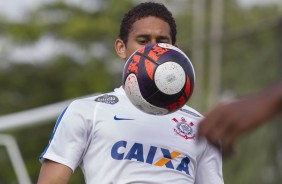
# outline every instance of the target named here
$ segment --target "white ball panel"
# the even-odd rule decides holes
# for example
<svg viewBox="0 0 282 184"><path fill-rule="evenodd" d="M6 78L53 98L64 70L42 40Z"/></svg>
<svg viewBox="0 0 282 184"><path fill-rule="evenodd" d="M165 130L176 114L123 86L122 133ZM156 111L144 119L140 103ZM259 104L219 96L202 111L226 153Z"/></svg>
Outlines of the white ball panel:
<svg viewBox="0 0 282 184"><path fill-rule="evenodd" d="M194 83L195 81L195 73L194 68L188 56L181 50L175 46L165 43L158 43L158 47L159 45L160 47L174 50L180 53L187 58L188 61L191 66L191 67L193 71L194 79Z"/></svg>
<svg viewBox="0 0 282 184"><path fill-rule="evenodd" d="M171 95L175 94L181 91L185 84L185 72L183 68L178 63L169 61L162 64L157 67L154 78L157 88L162 92L166 94Z"/></svg>
<svg viewBox="0 0 282 184"><path fill-rule="evenodd" d="M134 105L141 110L147 113L157 115L164 115L168 113L169 112L168 110L163 108L157 107L149 103L143 98L141 94L136 76L133 74L129 74L125 82L124 89L127 96L129 98L133 105Z"/></svg>

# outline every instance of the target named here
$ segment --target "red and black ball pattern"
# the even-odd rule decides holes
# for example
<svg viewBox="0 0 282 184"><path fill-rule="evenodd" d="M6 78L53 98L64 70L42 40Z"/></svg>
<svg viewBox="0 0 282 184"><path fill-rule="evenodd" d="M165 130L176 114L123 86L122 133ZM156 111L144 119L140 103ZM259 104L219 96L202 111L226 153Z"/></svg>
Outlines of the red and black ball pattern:
<svg viewBox="0 0 282 184"><path fill-rule="evenodd" d="M137 50L127 61L124 68L122 81L126 94L132 103L141 110L147 113L157 115L163 115L174 112L187 103L193 92L195 80L194 68L188 57L178 48L169 44L161 43L156 44L150 44Z"/></svg>

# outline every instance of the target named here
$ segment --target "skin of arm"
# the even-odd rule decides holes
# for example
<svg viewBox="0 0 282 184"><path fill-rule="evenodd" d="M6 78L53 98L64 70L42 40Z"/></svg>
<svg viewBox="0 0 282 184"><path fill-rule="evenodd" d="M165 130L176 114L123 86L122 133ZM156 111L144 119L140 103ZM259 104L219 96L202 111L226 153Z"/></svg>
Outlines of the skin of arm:
<svg viewBox="0 0 282 184"><path fill-rule="evenodd" d="M207 113L204 118L200 124L198 134L205 137L214 145L219 148L220 146L228 155L228 152L232 152L235 142L239 138L241 134L248 132L256 128L264 123L282 111L282 82L281 82L266 89L254 95L240 99L227 103L223 103L216 106Z"/></svg>
<svg viewBox="0 0 282 184"><path fill-rule="evenodd" d="M43 163L41 167L41 168L37 184L67 184L73 172L72 172L71 168L68 167L59 163L49 160L45 159Z"/></svg>

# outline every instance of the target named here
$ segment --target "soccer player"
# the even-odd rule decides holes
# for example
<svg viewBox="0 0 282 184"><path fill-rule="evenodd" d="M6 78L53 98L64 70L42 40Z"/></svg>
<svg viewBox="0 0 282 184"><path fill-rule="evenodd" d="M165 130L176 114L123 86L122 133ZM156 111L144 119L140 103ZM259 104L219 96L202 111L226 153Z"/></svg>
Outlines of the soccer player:
<svg viewBox="0 0 282 184"><path fill-rule="evenodd" d="M176 112L162 116L156 116L145 113L139 110L129 101L122 87L111 92L88 98L73 101L58 118L53 134L48 145L40 157L42 165L38 180L38 184L57 183L66 184L75 170L79 165L84 173L86 183L95 184L115 184L137 183L139 184L152 183L169 184L173 183L182 184L223 184L221 153L205 139L196 140L197 127L202 116L192 108L185 106ZM126 13L121 23L119 37L115 42L115 49L120 58L126 61L135 50L147 44L163 42L176 45L176 25L171 13L163 4L148 2L138 5Z"/></svg>
<svg viewBox="0 0 282 184"><path fill-rule="evenodd" d="M282 111L282 82L277 84L254 95L231 102L218 105L207 113L205 119L202 120L199 127L199 135L204 136L214 145L219 148L220 147L228 153L232 153L234 150L234 145L239 136L246 132L248 132L267 122L271 118L278 114L278 113Z"/></svg>

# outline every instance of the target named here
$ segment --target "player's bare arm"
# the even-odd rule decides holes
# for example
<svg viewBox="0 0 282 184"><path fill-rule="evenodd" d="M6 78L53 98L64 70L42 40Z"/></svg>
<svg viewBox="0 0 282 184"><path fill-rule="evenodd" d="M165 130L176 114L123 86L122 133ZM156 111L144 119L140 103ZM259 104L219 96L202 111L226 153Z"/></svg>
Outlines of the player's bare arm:
<svg viewBox="0 0 282 184"><path fill-rule="evenodd" d="M219 148L219 141L221 141L223 149L229 150L233 148L234 144L241 134L252 130L259 126L277 114L282 111L282 82L255 95L227 103L218 105L206 114L206 118L201 122L199 129L199 134L206 137L213 144Z"/></svg>
<svg viewBox="0 0 282 184"><path fill-rule="evenodd" d="M38 180L38 184L67 184L71 175L72 175L72 170L68 167L59 163L46 159L43 163L41 168Z"/></svg>

